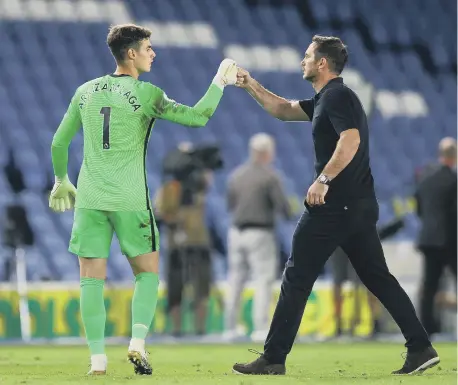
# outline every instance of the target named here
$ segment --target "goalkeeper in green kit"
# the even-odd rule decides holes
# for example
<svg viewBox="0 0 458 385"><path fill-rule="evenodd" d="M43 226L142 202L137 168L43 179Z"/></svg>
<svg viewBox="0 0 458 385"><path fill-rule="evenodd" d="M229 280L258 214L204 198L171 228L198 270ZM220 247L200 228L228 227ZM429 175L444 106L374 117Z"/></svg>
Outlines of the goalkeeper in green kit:
<svg viewBox="0 0 458 385"><path fill-rule="evenodd" d="M150 30L132 24L110 27L107 43L116 61L117 67L114 73L89 81L78 88L58 129L54 136L52 144L52 160L55 176L55 184L50 196L49 205L55 211L61 212L75 208L69 251L78 256L80 265L80 306L82 319L91 356L91 369L88 374L105 374L107 369L104 338L106 315L103 292L107 261L113 234L117 235L123 254L127 257L135 277L135 288L132 300L132 336L128 351L128 359L134 366L135 373L151 375L152 371L145 349L145 340L154 316L158 290L159 236L151 208L150 196L146 178L146 149L155 119L163 119L193 127L204 127L214 113L220 101L225 86L235 84L237 72L236 63L228 58L223 60L207 92L193 107L182 105L169 98L161 89L149 83L137 80L140 74L149 71L156 55L150 44ZM68 149L70 142L82 125L84 138L84 157L78 179L78 192L67 177Z"/></svg>

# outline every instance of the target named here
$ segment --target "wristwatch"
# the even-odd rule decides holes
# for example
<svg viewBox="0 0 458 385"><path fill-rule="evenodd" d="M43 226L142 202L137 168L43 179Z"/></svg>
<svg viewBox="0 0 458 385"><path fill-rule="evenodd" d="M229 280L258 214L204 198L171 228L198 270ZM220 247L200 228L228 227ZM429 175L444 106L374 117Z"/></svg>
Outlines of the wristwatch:
<svg viewBox="0 0 458 385"><path fill-rule="evenodd" d="M331 181L326 175L322 174L317 178L317 182L323 184L327 185L329 186Z"/></svg>

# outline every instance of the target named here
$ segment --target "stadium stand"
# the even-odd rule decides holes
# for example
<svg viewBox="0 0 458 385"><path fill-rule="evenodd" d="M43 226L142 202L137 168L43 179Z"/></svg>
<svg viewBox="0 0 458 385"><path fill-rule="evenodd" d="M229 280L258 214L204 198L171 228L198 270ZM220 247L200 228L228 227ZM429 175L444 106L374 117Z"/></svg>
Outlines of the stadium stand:
<svg viewBox="0 0 458 385"><path fill-rule="evenodd" d="M150 27L153 31L152 41L157 57L151 73L141 78L162 87L171 98L186 104L194 104L204 92L223 56L229 56L248 68L257 79L274 92L289 98L304 98L313 96L313 89L300 78L300 60L312 36L317 33L340 35L349 48L351 57L344 78L360 95L370 118L372 162L381 207L380 222L387 222L394 215L392 201L394 197L408 197L411 192L415 168L435 158L437 143L443 135L456 136L456 36L453 32L457 21L444 15L456 14L456 2L417 0L368 2L364 0L278 1L225 0L213 7L215 0L165 0L93 1L89 0L49 2L41 1L0 0L0 34L3 40L0 55L0 167L5 167L8 149L13 149L16 162L24 174L27 189L15 197L4 175L0 172L0 207L17 200L26 207L37 242L28 252L29 279L49 279L78 280L77 259L66 251L73 214L54 214L47 208L47 195L44 190L52 176L50 145L54 133L76 88L85 81L113 71L113 62L105 43L108 24L133 21ZM278 144L277 166L283 171L288 193L302 197L312 178L313 155L311 135L306 124L284 124L266 115L249 96L237 89L228 89L218 110L206 128L192 129L161 121L156 124L148 150L148 178L152 193L159 187L161 180L161 163L164 155L181 141L217 143L221 146L226 168L217 174L209 200L209 215L220 237L224 240L229 221L224 202L225 184L228 172L247 156L247 138L255 132L266 131L274 136ZM131 279L118 246L114 241L107 279L118 280ZM69 174L75 181L82 158L82 133L75 137L70 150ZM278 237L288 251L294 223L283 223ZM414 216L409 216L406 228L400 236L413 237L417 225ZM439 32L430 39L430 30ZM400 7L406 12L392 13Z"/></svg>

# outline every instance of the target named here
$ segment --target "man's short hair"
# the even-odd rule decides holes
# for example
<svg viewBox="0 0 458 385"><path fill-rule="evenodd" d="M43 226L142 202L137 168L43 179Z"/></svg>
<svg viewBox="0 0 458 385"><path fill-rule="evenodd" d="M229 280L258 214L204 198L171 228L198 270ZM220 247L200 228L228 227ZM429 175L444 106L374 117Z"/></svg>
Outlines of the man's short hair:
<svg viewBox="0 0 458 385"><path fill-rule="evenodd" d="M455 139L451 137L445 137L440 141L439 146L439 155L444 158L452 159L456 159L457 157L457 144L456 139Z"/></svg>
<svg viewBox="0 0 458 385"><path fill-rule="evenodd" d="M192 151L194 146L193 147L193 143L188 141L184 141L186 142L180 142L178 145L178 149L182 152L183 152L187 153Z"/></svg>
<svg viewBox="0 0 458 385"><path fill-rule="evenodd" d="M348 59L348 55L347 48L343 43L340 38L331 36L326 36L316 35L312 37L312 41L316 46L315 53L315 57L317 60L323 58L327 59L330 71L339 75L341 74L346 64Z"/></svg>
<svg viewBox="0 0 458 385"><path fill-rule="evenodd" d="M249 145L249 146L252 151L261 152L271 152L274 148L275 143L273 138L269 135L265 133L259 133L254 135L250 138Z"/></svg>
<svg viewBox="0 0 458 385"><path fill-rule="evenodd" d="M134 24L122 24L120 25L111 26L107 38L107 43L116 61L121 62L125 60L127 51L132 48L138 50L142 41L150 38L152 32L148 29Z"/></svg>

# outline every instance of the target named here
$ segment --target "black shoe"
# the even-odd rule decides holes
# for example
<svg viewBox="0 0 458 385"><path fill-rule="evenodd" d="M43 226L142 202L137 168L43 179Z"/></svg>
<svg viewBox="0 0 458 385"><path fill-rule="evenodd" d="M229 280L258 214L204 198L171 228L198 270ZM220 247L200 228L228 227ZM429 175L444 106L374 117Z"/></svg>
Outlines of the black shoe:
<svg viewBox="0 0 458 385"><path fill-rule="evenodd" d="M428 369L434 367L441 361L436 351L433 347L429 347L419 352L407 352L404 365L401 369L392 372L392 374L399 375L421 373Z"/></svg>
<svg viewBox="0 0 458 385"><path fill-rule="evenodd" d="M134 370L135 374L142 375L152 375L152 368L148 361L147 353L142 354L141 352L135 351L129 351L128 354L128 361L130 361L134 366Z"/></svg>
<svg viewBox="0 0 458 385"><path fill-rule="evenodd" d="M238 374L253 375L285 375L286 369L284 364L270 364L264 356L263 354L251 349L248 351L261 355L256 360L250 363L242 364L236 363L233 367L233 372Z"/></svg>

